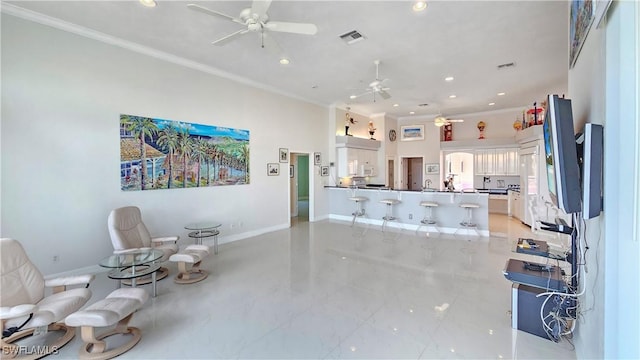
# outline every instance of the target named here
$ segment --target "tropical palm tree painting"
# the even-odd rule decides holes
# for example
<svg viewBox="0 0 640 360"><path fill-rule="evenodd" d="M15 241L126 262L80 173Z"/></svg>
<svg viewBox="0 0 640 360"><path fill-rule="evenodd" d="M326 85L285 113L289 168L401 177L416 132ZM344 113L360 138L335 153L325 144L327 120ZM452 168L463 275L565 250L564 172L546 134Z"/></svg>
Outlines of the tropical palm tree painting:
<svg viewBox="0 0 640 360"><path fill-rule="evenodd" d="M249 180L249 131L237 129L121 114L120 123L121 164L120 173L122 191L129 191L248 184Z"/></svg>

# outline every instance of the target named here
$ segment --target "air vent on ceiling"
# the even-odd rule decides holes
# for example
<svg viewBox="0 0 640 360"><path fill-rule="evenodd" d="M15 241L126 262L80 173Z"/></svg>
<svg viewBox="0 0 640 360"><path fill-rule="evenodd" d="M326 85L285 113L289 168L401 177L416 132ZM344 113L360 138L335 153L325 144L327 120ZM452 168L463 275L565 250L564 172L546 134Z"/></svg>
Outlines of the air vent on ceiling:
<svg viewBox="0 0 640 360"><path fill-rule="evenodd" d="M354 30L339 36L344 41L349 45L356 43L365 39L365 37L356 30Z"/></svg>
<svg viewBox="0 0 640 360"><path fill-rule="evenodd" d="M417 105L420 107L425 107L429 105L428 103L422 103Z"/></svg>
<svg viewBox="0 0 640 360"><path fill-rule="evenodd" d="M507 63L501 64L497 66L498 70L504 69L512 67L515 67L515 63L513 62L509 62L511 63Z"/></svg>

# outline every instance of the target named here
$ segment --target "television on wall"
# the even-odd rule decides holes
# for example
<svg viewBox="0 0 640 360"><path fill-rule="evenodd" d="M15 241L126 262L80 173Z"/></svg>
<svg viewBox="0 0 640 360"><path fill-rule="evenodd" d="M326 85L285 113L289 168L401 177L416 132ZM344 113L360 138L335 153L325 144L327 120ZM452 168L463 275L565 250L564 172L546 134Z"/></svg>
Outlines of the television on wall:
<svg viewBox="0 0 640 360"><path fill-rule="evenodd" d="M587 123L584 128L583 133L579 134L577 139L579 162L582 177L582 218L589 219L599 216L602 209L603 160L603 125Z"/></svg>
<svg viewBox="0 0 640 360"><path fill-rule="evenodd" d="M581 211L581 193L580 172L576 147L576 140L573 128L573 120L571 104L571 100L558 97L558 95L548 95L543 129L545 148L545 161L549 191L552 202L566 213L576 213Z"/></svg>

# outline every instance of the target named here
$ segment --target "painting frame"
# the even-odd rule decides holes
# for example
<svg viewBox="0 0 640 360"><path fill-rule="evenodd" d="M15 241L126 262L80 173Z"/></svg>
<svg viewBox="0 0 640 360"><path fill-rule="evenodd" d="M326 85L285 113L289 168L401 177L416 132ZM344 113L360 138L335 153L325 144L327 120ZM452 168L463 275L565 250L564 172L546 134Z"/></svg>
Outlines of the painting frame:
<svg viewBox="0 0 640 360"><path fill-rule="evenodd" d="M279 176L280 174L280 164L278 163L267 163L267 175L270 176Z"/></svg>
<svg viewBox="0 0 640 360"><path fill-rule="evenodd" d="M424 125L409 125L405 126L401 126L400 137L401 141L417 141L424 140L425 136L424 132L425 129Z"/></svg>
<svg viewBox="0 0 640 360"><path fill-rule="evenodd" d="M321 166L321 176L326 177L324 176L329 176L329 166Z"/></svg>
<svg viewBox="0 0 640 360"><path fill-rule="evenodd" d="M569 32L569 42L570 46L569 51L569 68L573 68L579 56L582 47L588 35L590 29L594 21L595 13L594 0L572 0L570 5Z"/></svg>
<svg viewBox="0 0 640 360"><path fill-rule="evenodd" d="M436 163L429 163L425 164L425 174L429 175L438 174L440 173L440 165Z"/></svg>
<svg viewBox="0 0 640 360"><path fill-rule="evenodd" d="M314 165L321 165L321 153L319 152L314 152L313 157L314 155Z"/></svg>
<svg viewBox="0 0 640 360"><path fill-rule="evenodd" d="M289 161L289 152L288 148L279 148L279 162L282 163L288 163Z"/></svg>
<svg viewBox="0 0 640 360"><path fill-rule="evenodd" d="M289 165L289 177L292 178L294 177L295 170L294 165Z"/></svg>

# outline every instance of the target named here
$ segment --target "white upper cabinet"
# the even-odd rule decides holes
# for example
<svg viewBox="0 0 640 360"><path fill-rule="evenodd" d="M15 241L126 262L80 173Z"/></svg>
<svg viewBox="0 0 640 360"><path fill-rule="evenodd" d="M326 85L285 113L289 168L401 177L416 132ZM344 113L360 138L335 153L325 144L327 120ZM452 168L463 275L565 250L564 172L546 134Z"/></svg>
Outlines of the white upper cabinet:
<svg viewBox="0 0 640 360"><path fill-rule="evenodd" d="M478 149L475 153L475 175L494 175L515 176L519 175L519 169L518 164L519 160L517 148L503 148L499 149Z"/></svg>

